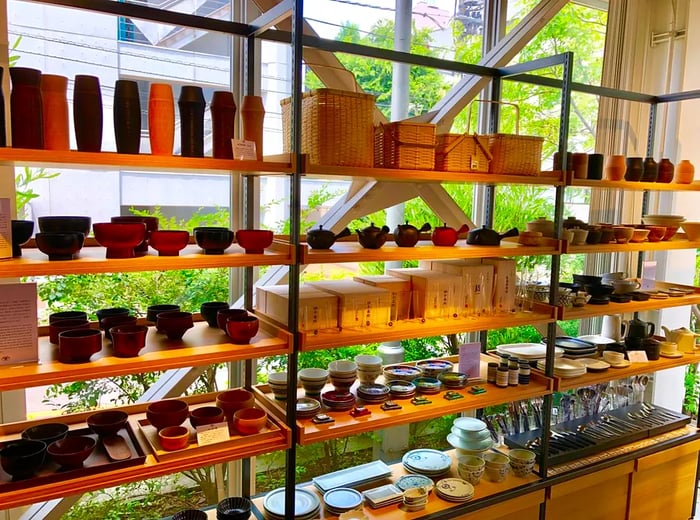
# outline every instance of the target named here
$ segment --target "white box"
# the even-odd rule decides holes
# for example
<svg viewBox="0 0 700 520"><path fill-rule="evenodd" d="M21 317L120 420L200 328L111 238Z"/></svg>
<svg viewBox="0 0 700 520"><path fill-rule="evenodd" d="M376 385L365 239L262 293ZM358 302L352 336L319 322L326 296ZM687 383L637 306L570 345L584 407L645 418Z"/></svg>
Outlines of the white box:
<svg viewBox="0 0 700 520"><path fill-rule="evenodd" d="M508 258L490 258L481 260L485 264L494 265L494 289L493 308L495 313L508 313L515 312L516 308L517 278L516 280L516 260Z"/></svg>
<svg viewBox="0 0 700 520"><path fill-rule="evenodd" d="M307 282L313 287L338 296L338 323L341 328L376 327L381 327L390 325L391 291L350 280L333 280L329 281Z"/></svg>
<svg viewBox="0 0 700 520"><path fill-rule="evenodd" d="M482 264L480 259L456 259L458 260L430 261L431 270L450 274L462 277L461 306L461 316L479 316L493 314L493 286L494 266Z"/></svg>
<svg viewBox="0 0 700 520"><path fill-rule="evenodd" d="M398 268L386 270L387 274L411 281L412 307L412 317L421 319L432 318L453 318L459 315L460 308L462 279L458 276L417 268Z"/></svg>
<svg viewBox="0 0 700 520"><path fill-rule="evenodd" d="M9 284L0 284L0 365L11 365L38 361L37 297L37 288L35 283L13 283Z"/></svg>
<svg viewBox="0 0 700 520"><path fill-rule="evenodd" d="M353 278L354 281L368 285L388 290L391 294L390 315L391 321L410 319L411 297L411 285L410 281L387 275L360 275Z"/></svg>
<svg viewBox="0 0 700 520"><path fill-rule="evenodd" d="M336 296L304 284L299 285L299 314L298 326L300 331L313 331L331 329L338 329L338 300ZM256 288L256 299L255 308L257 312L270 318L275 321L287 326L288 322L289 290L288 285L277 285L273 286L261 286Z"/></svg>
<svg viewBox="0 0 700 520"><path fill-rule="evenodd" d="M12 258L11 213L10 198L0 198L0 259L5 259Z"/></svg>

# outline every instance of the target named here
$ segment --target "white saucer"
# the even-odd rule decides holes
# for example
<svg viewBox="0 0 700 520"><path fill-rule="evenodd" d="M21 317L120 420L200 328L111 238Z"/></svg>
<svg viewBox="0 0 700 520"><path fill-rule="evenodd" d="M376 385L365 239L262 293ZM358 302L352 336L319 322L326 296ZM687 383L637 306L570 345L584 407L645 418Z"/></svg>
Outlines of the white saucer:
<svg viewBox="0 0 700 520"><path fill-rule="evenodd" d="M625 368L630 366L631 364L632 363L628 360L623 360L622 362L615 364L610 363L610 367L615 368Z"/></svg>
<svg viewBox="0 0 700 520"><path fill-rule="evenodd" d="M683 357L683 353L679 352L677 352L673 354L666 354L662 353L658 354L662 357L667 358L679 358Z"/></svg>

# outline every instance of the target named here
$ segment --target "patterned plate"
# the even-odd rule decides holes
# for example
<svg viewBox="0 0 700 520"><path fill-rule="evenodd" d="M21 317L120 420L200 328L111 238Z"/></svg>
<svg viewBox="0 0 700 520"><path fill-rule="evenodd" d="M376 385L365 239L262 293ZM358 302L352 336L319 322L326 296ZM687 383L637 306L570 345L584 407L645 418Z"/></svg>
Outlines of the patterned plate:
<svg viewBox="0 0 700 520"><path fill-rule="evenodd" d="M434 485L432 479L423 475L414 474L410 474L401 476L395 483L396 487L398 487L401 491L405 491L409 489L417 488L421 487L428 488L429 491L433 489Z"/></svg>
<svg viewBox="0 0 700 520"><path fill-rule="evenodd" d="M435 489L437 494L442 498L449 501L460 502L464 502L470 500L474 495L474 487L468 482L459 478L446 478L437 482Z"/></svg>
<svg viewBox="0 0 700 520"><path fill-rule="evenodd" d="M450 456L438 450L426 448L411 450L403 456L402 461L404 467L416 473L431 475L437 475L445 472L449 470L452 464L452 460Z"/></svg>

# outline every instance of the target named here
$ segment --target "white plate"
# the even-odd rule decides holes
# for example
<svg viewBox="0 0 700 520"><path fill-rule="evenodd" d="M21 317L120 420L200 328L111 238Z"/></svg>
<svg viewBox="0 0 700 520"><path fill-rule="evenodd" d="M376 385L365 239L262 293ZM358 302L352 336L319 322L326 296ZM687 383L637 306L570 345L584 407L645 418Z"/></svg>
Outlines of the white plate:
<svg viewBox="0 0 700 520"><path fill-rule="evenodd" d="M601 371L610 368L610 364L600 359L586 358L581 358L576 361L584 364L589 371Z"/></svg>
<svg viewBox="0 0 700 520"><path fill-rule="evenodd" d="M545 358L546 354L547 346L539 343L516 343L514 344L504 344L496 347L496 352L510 354L519 358L530 360ZM555 357L559 357L564 354L564 350L558 347L555 347Z"/></svg>
<svg viewBox="0 0 700 520"><path fill-rule="evenodd" d="M363 498L361 493L351 488L336 488L324 493L323 500L326 505L334 509L344 511L354 509L361 505Z"/></svg>
<svg viewBox="0 0 700 520"><path fill-rule="evenodd" d="M450 456L438 450L425 448L411 450L404 455L402 459L403 465L411 468L418 473L426 472L432 474L449 470L452 464L452 460Z"/></svg>
<svg viewBox="0 0 700 520"><path fill-rule="evenodd" d="M386 478L392 474L390 469L382 460L378 460L372 462L330 473L312 478L312 482L320 491L325 492L338 487L352 487L361 483L365 483Z"/></svg>
<svg viewBox="0 0 700 520"><path fill-rule="evenodd" d="M578 339L599 345L606 345L616 343L615 339L610 338L600 335L586 335L582 336L578 336L577 339Z"/></svg>
<svg viewBox="0 0 700 520"><path fill-rule="evenodd" d="M294 517L302 517L310 514L320 507L320 501L314 493L303 489L297 488L295 491L295 504ZM262 505L266 511L274 515L286 518L285 511L285 488L279 488L267 494Z"/></svg>
<svg viewBox="0 0 700 520"><path fill-rule="evenodd" d="M448 443L452 446L463 450L480 451L490 448L492 445L493 441L489 433L489 437L486 439L478 441L468 441L452 433L447 435L447 439Z"/></svg>
<svg viewBox="0 0 700 520"><path fill-rule="evenodd" d="M480 432L488 428L487 427L486 423L478 419L469 417L457 417L453 422L453 427L454 427L465 432Z"/></svg>
<svg viewBox="0 0 700 520"><path fill-rule="evenodd" d="M480 430L476 432L466 432L460 429L455 426L451 427L451 433L455 435L468 442L471 441L478 442L490 437L490 433L488 429Z"/></svg>

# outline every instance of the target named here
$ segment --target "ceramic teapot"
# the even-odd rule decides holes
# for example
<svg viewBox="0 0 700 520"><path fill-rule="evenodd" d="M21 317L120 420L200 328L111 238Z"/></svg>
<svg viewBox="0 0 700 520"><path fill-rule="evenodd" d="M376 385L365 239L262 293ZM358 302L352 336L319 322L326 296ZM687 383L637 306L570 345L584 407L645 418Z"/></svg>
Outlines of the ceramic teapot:
<svg viewBox="0 0 700 520"><path fill-rule="evenodd" d="M316 229L312 229L308 231L306 240L309 246L313 249L328 249L340 238L351 235L351 232L347 227L336 234L329 230L323 229L323 225L321 225Z"/></svg>
<svg viewBox="0 0 700 520"><path fill-rule="evenodd" d="M420 233L429 231L431 227L430 223L426 223L419 229L407 222L397 226L394 231L394 240L399 247L413 247L418 241L420 237Z"/></svg>
<svg viewBox="0 0 700 520"><path fill-rule="evenodd" d="M467 244L480 245L499 245L502 239L508 237L513 237L518 236L519 232L517 228L512 228L504 233L500 234L494 230L490 229L485 226L481 228L470 231L467 238Z"/></svg>
<svg viewBox="0 0 700 520"><path fill-rule="evenodd" d="M655 330L655 325L651 322L646 322L637 318L628 321L627 327L627 331L626 338L634 338L645 339L653 335Z"/></svg>
<svg viewBox="0 0 700 520"><path fill-rule="evenodd" d="M445 222L441 227L436 227L431 235L431 239L434 245L447 247L455 245L458 239L458 235L469 231L469 228L465 223L458 229L451 228Z"/></svg>
<svg viewBox="0 0 700 520"><path fill-rule="evenodd" d="M378 249L383 246L387 239L387 235L390 231L389 227L385 225L380 228L371 223L369 226L361 230L356 230L360 244L365 248L372 249Z"/></svg>
<svg viewBox="0 0 700 520"><path fill-rule="evenodd" d="M665 326L661 325L665 334L666 340L677 343L680 351L687 352L693 352L696 348L696 338L700 336L700 334L697 334L683 327L678 329L670 330Z"/></svg>

